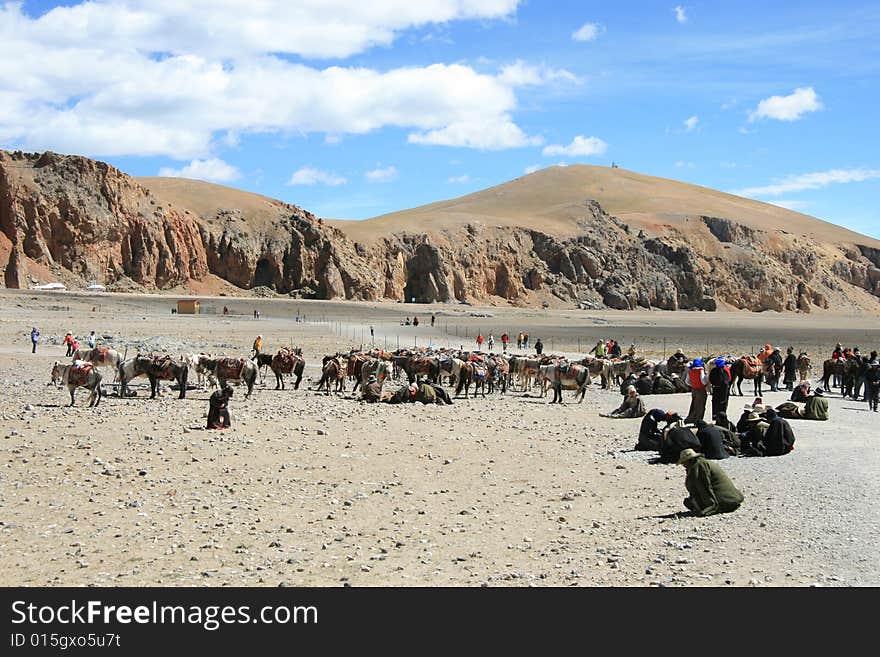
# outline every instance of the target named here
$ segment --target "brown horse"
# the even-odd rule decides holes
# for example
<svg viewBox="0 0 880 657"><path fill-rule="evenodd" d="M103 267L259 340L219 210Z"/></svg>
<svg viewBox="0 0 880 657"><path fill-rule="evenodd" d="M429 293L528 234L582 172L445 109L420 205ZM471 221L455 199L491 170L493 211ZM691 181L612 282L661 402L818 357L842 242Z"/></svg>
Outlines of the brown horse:
<svg viewBox="0 0 880 657"><path fill-rule="evenodd" d="M173 381L177 382L179 389L179 394L178 399L184 399L186 394L188 374L189 369L185 360L181 361L176 360L167 355L163 357L156 356L151 359L146 372L151 386L151 399L155 398L158 393L159 385L159 381Z"/></svg>
<svg viewBox="0 0 880 657"><path fill-rule="evenodd" d="M301 349L291 350L283 348L271 358L270 367L276 377L276 390L281 389L286 389L282 374L294 374L296 378L293 389L298 390L303 374L305 364L305 360L301 355Z"/></svg>
<svg viewBox="0 0 880 657"><path fill-rule="evenodd" d="M840 383L841 395L844 388L843 384L847 366L847 361L844 359L829 359L824 361L823 366L823 374L819 384L827 390L830 390L832 386L832 377L838 377Z"/></svg>
<svg viewBox="0 0 880 657"><path fill-rule="evenodd" d="M494 392L496 385L500 387L502 395L506 393L510 367L508 361L502 356L498 355L487 359L488 375L488 385L490 394Z"/></svg>
<svg viewBox="0 0 880 657"><path fill-rule="evenodd" d="M806 352L802 352L798 357L796 361L796 369L800 378L800 383L808 380L811 367L811 360L809 356Z"/></svg>
<svg viewBox="0 0 880 657"><path fill-rule="evenodd" d="M744 355L731 364L731 377L730 394L735 396L734 386L738 392L739 396L743 396L741 385L744 379L754 380L754 392L755 396L761 396L763 392L762 386L766 372L765 367L767 363L763 363L755 357L748 355Z"/></svg>
<svg viewBox="0 0 880 657"><path fill-rule="evenodd" d="M326 384L326 395L330 394L331 381L336 381L336 386L335 392L345 392L345 379L347 371L347 365L340 356L325 356L323 360L322 375L315 390L320 391Z"/></svg>
<svg viewBox="0 0 880 657"><path fill-rule="evenodd" d="M475 384L473 397L476 398L478 390L484 399L485 395L486 380L488 376L488 369L485 363L477 361L469 361L463 363L460 369L460 375L455 394L457 397L463 390L467 399L471 383Z"/></svg>

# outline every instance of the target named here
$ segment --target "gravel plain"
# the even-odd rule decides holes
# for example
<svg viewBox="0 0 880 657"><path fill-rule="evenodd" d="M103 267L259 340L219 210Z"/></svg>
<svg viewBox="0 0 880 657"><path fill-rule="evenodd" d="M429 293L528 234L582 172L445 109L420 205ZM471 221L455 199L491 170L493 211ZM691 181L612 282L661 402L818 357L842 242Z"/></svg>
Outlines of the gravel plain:
<svg viewBox="0 0 880 657"><path fill-rule="evenodd" d="M652 454L632 451L640 421L599 418L619 403L619 394L592 387L581 405L567 391L563 407L552 406L532 392L459 400L451 406L367 405L350 398L308 391L321 356L358 342L360 328L375 324L380 344L390 336L436 343L459 339L438 327L399 327L399 318L412 310L391 304L306 304L310 316L326 323L292 322L294 302L263 302L264 320L252 320L247 300L229 300L234 316L168 317L169 298L48 296L0 292L0 577L7 585L326 586L352 585L553 586L839 586L880 584L880 490L877 419L864 403L830 397L831 422L791 421L798 439L793 454L779 458L729 458L722 463L747 499L736 513L700 519L684 514L684 469L652 463ZM92 328L119 349L150 348L245 355L257 332L264 334L267 350L291 343L303 346L309 368L300 391L258 388L250 401L238 389L232 402L233 429L224 432L204 431L209 391L191 390L184 401L168 390L158 399L105 397L95 410L85 407L87 391L79 390L75 408L66 408L67 392L48 385L52 362L63 359L64 348L50 343L71 329L83 336ZM489 308L493 319L548 332L550 324L595 339L597 321L608 335L645 334L696 351L702 343L700 322L720 345L728 329L731 350L758 335L794 341L801 326L806 341L832 345L842 330L859 335L863 352L880 341L875 318L788 317L687 313L688 333L681 330L681 314L592 314L576 327L571 315ZM648 397L647 406L687 411L689 395ZM32 356L27 335L36 324L45 338ZM732 418L752 399L748 382L745 399L731 399ZM765 394L765 400L777 406L787 395ZM487 319L455 315L462 325Z"/></svg>

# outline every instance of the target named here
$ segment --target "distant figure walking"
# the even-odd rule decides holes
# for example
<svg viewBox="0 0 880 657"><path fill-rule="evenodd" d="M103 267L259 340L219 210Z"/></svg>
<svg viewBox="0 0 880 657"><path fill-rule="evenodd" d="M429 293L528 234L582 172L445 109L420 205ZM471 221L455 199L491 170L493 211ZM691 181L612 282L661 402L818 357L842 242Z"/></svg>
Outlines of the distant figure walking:
<svg viewBox="0 0 880 657"><path fill-rule="evenodd" d="M88 337L87 341L90 348L94 349L96 345L96 335L94 331L91 331Z"/></svg>
<svg viewBox="0 0 880 657"><path fill-rule="evenodd" d="M523 343L524 336L523 332L518 333L517 342L517 349L521 351Z"/></svg>
<svg viewBox="0 0 880 657"><path fill-rule="evenodd" d="M372 340L374 337L374 328L372 325L368 328L370 329L370 334Z"/></svg>
<svg viewBox="0 0 880 657"><path fill-rule="evenodd" d="M40 332L37 327L33 326L31 331L32 353L36 353L37 346L40 336Z"/></svg>
<svg viewBox="0 0 880 657"><path fill-rule="evenodd" d="M542 355L543 350L543 346L544 346L542 342L539 337L535 344L535 348L537 355Z"/></svg>
<svg viewBox="0 0 880 657"><path fill-rule="evenodd" d="M488 338L487 345L489 352L492 352L494 345L495 342L493 334L490 333L489 337Z"/></svg>
<svg viewBox="0 0 880 657"><path fill-rule="evenodd" d="M419 324L419 318L416 316L414 316L413 321L413 326L418 326Z"/></svg>
<svg viewBox="0 0 880 657"><path fill-rule="evenodd" d="M223 309L223 314L224 316L228 316L229 312L229 310L227 306L224 306Z"/></svg>
<svg viewBox="0 0 880 657"><path fill-rule="evenodd" d="M478 335L476 340L478 349L479 350L481 349L484 341L484 338L482 334L478 334Z"/></svg>
<svg viewBox="0 0 880 657"><path fill-rule="evenodd" d="M436 318L434 314L432 312L431 319L431 327L434 327Z"/></svg>
<svg viewBox="0 0 880 657"><path fill-rule="evenodd" d="M63 343L66 347L66 357L72 356L73 352L73 342L74 340L71 332L67 332L64 339Z"/></svg>
<svg viewBox="0 0 880 657"><path fill-rule="evenodd" d="M507 352L508 346L510 340L509 336L506 332L502 334L501 339L502 343L503 351L505 354Z"/></svg>
<svg viewBox="0 0 880 657"><path fill-rule="evenodd" d="M528 349L529 341L529 334L524 332L523 337L523 347L524 349Z"/></svg>

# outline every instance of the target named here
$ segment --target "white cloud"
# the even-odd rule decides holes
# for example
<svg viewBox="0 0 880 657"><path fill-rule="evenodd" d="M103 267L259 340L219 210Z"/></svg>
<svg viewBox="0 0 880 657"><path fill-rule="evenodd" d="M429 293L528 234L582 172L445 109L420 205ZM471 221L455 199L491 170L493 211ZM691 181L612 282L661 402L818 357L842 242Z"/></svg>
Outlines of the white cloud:
<svg viewBox="0 0 880 657"><path fill-rule="evenodd" d="M529 136L514 122L512 112L517 108L516 87L577 79L570 72L518 63L492 76L463 65L410 66L380 71L352 66L312 67L278 55L342 57L378 44L389 44L400 29L464 19L488 19L508 16L517 6L517 0L436 0L414 3L409 0L379 0L367 3L348 0L244 3L234 0L175 3L163 0L95 0L68 7L56 8L34 19L24 13L20 3L0 4L0 45L15 57L0 57L0 143L29 150L50 149L98 156L145 155L187 160L211 158L215 144L253 132L295 134L323 133L331 144L343 137L393 127L411 131L409 142L471 147L489 150L540 144L540 138Z"/></svg>
<svg viewBox="0 0 880 657"><path fill-rule="evenodd" d="M572 39L581 42L588 42L596 40L599 36L605 32L605 28L601 24L595 23L586 23L572 34Z"/></svg>
<svg viewBox="0 0 880 657"><path fill-rule="evenodd" d="M750 122L763 118L767 118L785 121L793 121L801 118L803 114L819 110L823 107L818 96L812 87L797 88L793 93L787 96L773 96L760 101L756 109L749 114Z"/></svg>
<svg viewBox="0 0 880 657"><path fill-rule="evenodd" d="M861 182L880 178L880 170L859 168L857 169L840 169L787 176L769 185L747 188L739 190L733 193L743 196L778 196L783 194L823 188L833 184L839 184L855 182Z"/></svg>
<svg viewBox="0 0 880 657"><path fill-rule="evenodd" d="M366 172L365 176L370 182L381 183L386 183L397 179L399 172L392 164L386 167L381 167L381 165L377 165L377 168Z"/></svg>
<svg viewBox="0 0 880 657"><path fill-rule="evenodd" d="M565 69L554 69L549 67L529 65L519 59L515 63L502 67L497 79L502 83L512 87L542 85L554 82L566 82L580 85L581 79Z"/></svg>
<svg viewBox="0 0 880 657"><path fill-rule="evenodd" d="M695 130L699 122L699 118L695 115L685 120L683 123L687 132L691 132Z"/></svg>
<svg viewBox="0 0 880 657"><path fill-rule="evenodd" d="M525 174L530 174L535 172L541 169L542 167L541 165L537 164L526 167L524 171Z"/></svg>
<svg viewBox="0 0 880 657"><path fill-rule="evenodd" d="M218 158L213 158L205 160L193 160L187 165L179 169L167 167L160 168L158 175L164 177L173 177L188 178L216 182L229 182L238 179L241 175L237 168Z"/></svg>
<svg viewBox="0 0 880 657"><path fill-rule="evenodd" d="M500 19L514 14L519 0L434 0L419 2L408 0L267 0L188 0L184 3L165 0L91 0L66 7L57 7L27 24L36 34L64 47L92 47L96 43L105 51L129 49L173 54L196 53L206 57L249 56L267 53L292 54L308 58L345 58L373 47L390 45L402 30L460 20Z"/></svg>
<svg viewBox="0 0 880 657"><path fill-rule="evenodd" d="M309 186L317 184L321 184L331 186L338 186L347 183L346 178L338 176L334 173L323 171L310 166L304 166L295 171L286 185L293 186L302 185Z"/></svg>
<svg viewBox="0 0 880 657"><path fill-rule="evenodd" d="M688 22L688 17L684 6L679 5L675 7L674 6L673 10L675 14L676 21L680 24L684 24Z"/></svg>
<svg viewBox="0 0 880 657"><path fill-rule="evenodd" d="M459 184L470 182L470 176L465 174L460 176L450 177L447 180L448 183Z"/></svg>
<svg viewBox="0 0 880 657"><path fill-rule="evenodd" d="M568 146L556 145L549 145L543 149L542 155L548 156L582 157L605 154L607 147L607 143L596 137L585 137L578 134Z"/></svg>
<svg viewBox="0 0 880 657"><path fill-rule="evenodd" d="M679 161L675 162L675 167L680 168L695 168L695 164L693 162L683 161Z"/></svg>

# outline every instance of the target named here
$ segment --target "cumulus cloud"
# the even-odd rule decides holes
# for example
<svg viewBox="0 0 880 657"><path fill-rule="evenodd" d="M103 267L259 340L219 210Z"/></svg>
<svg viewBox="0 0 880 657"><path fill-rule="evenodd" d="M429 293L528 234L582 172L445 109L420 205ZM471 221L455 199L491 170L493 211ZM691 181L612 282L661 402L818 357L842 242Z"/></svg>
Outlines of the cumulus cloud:
<svg viewBox="0 0 880 657"><path fill-rule="evenodd" d="M585 137L578 134L568 146L556 145L548 145L542 150L542 155L551 157L555 156L582 157L605 154L607 147L607 143L596 137Z"/></svg>
<svg viewBox="0 0 880 657"><path fill-rule="evenodd" d="M399 172L392 164L384 168L377 164L377 168L366 172L365 175L368 181L378 183L386 183L397 179Z"/></svg>
<svg viewBox="0 0 880 657"><path fill-rule="evenodd" d="M240 178L241 174L237 168L218 158L213 158L205 160L194 160L184 167L177 169L166 167L160 168L158 175L164 177L175 177L197 179L212 182L229 182Z"/></svg>
<svg viewBox="0 0 880 657"><path fill-rule="evenodd" d="M603 25L596 23L586 23L572 34L572 39L581 42L588 42L596 40L605 30Z"/></svg>
<svg viewBox="0 0 880 657"><path fill-rule="evenodd" d="M684 6L679 5L673 8L673 13L674 11L676 21L680 24L684 24L688 22L688 17Z"/></svg>
<svg viewBox="0 0 880 657"><path fill-rule="evenodd" d="M839 184L855 182L861 182L880 178L880 170L876 169L856 168L858 169L836 169L823 172L817 172L788 176L780 179L770 185L746 188L733 193L743 196L777 196L789 193L823 188L833 184Z"/></svg>
<svg viewBox="0 0 880 657"><path fill-rule="evenodd" d="M792 121L800 119L804 114L822 109L821 102L813 87L797 88L793 93L787 96L774 96L761 100L755 110L750 113L749 118L751 122L763 118L767 118L785 121Z"/></svg>
<svg viewBox="0 0 880 657"><path fill-rule="evenodd" d="M346 179L333 173L317 169L311 166L304 166L293 173L287 184L290 186L299 186L297 185L309 186L319 184L330 186L337 186L347 183Z"/></svg>
<svg viewBox="0 0 880 657"><path fill-rule="evenodd" d="M466 174L464 175L449 177L447 180L448 183L459 184L470 182L470 176Z"/></svg>
<svg viewBox="0 0 880 657"><path fill-rule="evenodd" d="M695 115L683 121L683 123L687 132L691 132L695 130L699 122L699 118Z"/></svg>
<svg viewBox="0 0 880 657"><path fill-rule="evenodd" d="M513 119L517 87L575 79L570 72L518 63L491 75L460 64L404 67L382 71L352 66L313 67L281 56L289 53L305 57L340 57L391 41L400 29L454 20L502 18L516 9L516 0L433 0L427 3L393 0L366 3L347 0L243 3L234 1L173 3L160 0L94 0L67 7L59 7L34 18L23 13L21 3L0 4L0 45L15 57L0 57L0 142L29 150L52 149L100 156L145 155L187 160L212 158L214 147L232 135L237 139L249 133L324 134L331 140L390 127L408 130L410 142L494 150L542 143L539 138L526 135Z"/></svg>

